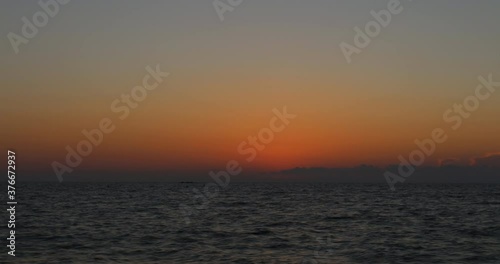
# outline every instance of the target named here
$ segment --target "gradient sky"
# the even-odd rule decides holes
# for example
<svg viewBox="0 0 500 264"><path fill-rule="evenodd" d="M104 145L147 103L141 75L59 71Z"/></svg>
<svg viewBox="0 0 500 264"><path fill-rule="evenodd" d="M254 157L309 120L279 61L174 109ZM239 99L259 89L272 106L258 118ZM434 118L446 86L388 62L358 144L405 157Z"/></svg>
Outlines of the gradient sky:
<svg viewBox="0 0 500 264"><path fill-rule="evenodd" d="M388 1L254 1L246 0L232 12L225 13L223 23L219 19L211 1L73 1L62 7L59 13L15 54L6 36L10 31L20 35L23 16L31 17L40 8L36 1L2 1L0 11L1 53L1 122L0 143L5 148L15 148L22 161L20 167L34 171L51 171L52 161L64 161L66 145L74 146L83 138L81 130L96 128L103 117L118 120L110 110L111 102L141 83L146 65L158 65L172 74L135 109L127 119L115 122L116 128L76 170L95 170L118 171L149 170L205 171L224 167L228 159L245 160L237 151L238 144L268 125L273 108L287 107L297 118L245 168L250 170L270 171L302 166L342 167L368 163L380 166L396 163L399 154L405 155L415 148L414 139L428 137L434 128L441 127L449 131L449 138L426 163L432 165L443 159L456 158L467 161L471 158L500 151L500 94L494 94L455 132L441 119L444 111L473 93L480 75L492 73L494 80L500 80L500 1L401 1L403 8L361 54L353 56L353 63L347 64L339 46L342 41L353 44L354 26L363 27L371 19L370 10L385 9Z"/></svg>

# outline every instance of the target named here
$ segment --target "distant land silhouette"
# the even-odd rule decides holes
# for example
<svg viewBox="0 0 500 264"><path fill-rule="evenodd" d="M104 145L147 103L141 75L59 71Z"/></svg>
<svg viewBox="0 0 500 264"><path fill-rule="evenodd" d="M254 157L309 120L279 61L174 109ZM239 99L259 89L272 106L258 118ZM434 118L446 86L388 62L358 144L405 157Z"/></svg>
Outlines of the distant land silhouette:
<svg viewBox="0 0 500 264"><path fill-rule="evenodd" d="M365 183L387 183L384 174L388 171L396 175L406 176L400 173L400 164L391 165L384 167L363 164L358 166L350 167L299 167L271 172L257 172L250 169L243 170L241 174L230 177L230 182L302 182ZM500 153L488 154L465 161L454 158L439 159L440 166L420 166L414 167L414 171L409 177L403 177L406 183L500 183ZM73 173L65 182L125 182L129 181L136 182L156 182L199 183L214 181L207 172L224 170L214 168L210 170L201 170L197 172L157 170L143 171L128 171L112 170L108 171L98 170L80 170ZM52 172L23 171L22 181L57 181ZM408 172L410 168L403 168L403 172Z"/></svg>
<svg viewBox="0 0 500 264"><path fill-rule="evenodd" d="M398 169L400 165L392 165L382 168L369 165L360 165L360 166L344 168L334 168L314 167L304 168L298 167L273 173L289 180L294 181L308 181L331 182L374 182L385 182L384 173L389 171L399 176ZM449 165L443 166L427 166L415 167L415 171L407 178L405 182L424 183L428 182L431 183L500 183L500 167L485 165L471 166Z"/></svg>

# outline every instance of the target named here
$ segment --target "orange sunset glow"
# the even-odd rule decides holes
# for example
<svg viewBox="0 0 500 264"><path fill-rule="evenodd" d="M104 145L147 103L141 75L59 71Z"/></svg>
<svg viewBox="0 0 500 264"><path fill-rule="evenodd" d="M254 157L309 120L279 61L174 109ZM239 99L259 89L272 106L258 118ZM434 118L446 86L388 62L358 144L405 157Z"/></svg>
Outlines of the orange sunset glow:
<svg viewBox="0 0 500 264"><path fill-rule="evenodd" d="M427 27L427 32L397 25L388 30L383 42L374 40L371 46L347 63L338 43L349 41L353 34L350 19L335 20L346 15L336 8L336 16L311 7L302 8L303 16L316 14L313 20L295 23L294 14L270 6L275 14L263 13L259 23L249 24L244 22L249 13L241 12L241 19L221 26L216 18L200 13L200 17L167 16L172 9L160 11L151 8L145 21L122 25L107 21L121 21L127 14L119 12L110 17L96 10L96 20L68 32L69 38L54 32L65 31L84 18L77 15L68 25L56 23L40 36L37 47L19 46L25 50L18 55L4 51L3 88L4 99L2 121L9 128L2 131L3 144L16 147L23 156L25 170L51 172L55 161L63 165L68 153L67 146L76 151L77 145L86 138L82 131L97 129L101 120L108 118L114 128L73 171L189 171L205 172L223 168L228 160L238 160L247 172L270 172L299 167L349 167L368 164L380 167L398 163L398 155L407 156L416 147L414 141L431 137L433 129L442 128L448 137L423 164L431 166L438 165L440 160L457 157L464 164L487 153L497 153L500 149L499 97L494 92L465 118L452 106L464 103L464 99L474 94L480 78L492 74L492 82L498 81L498 35L472 31L455 40L452 27L443 32ZM238 150L239 144L269 125L274 109L286 107L288 112L296 116L284 130L274 134L272 138L250 163ZM407 14L412 23L429 23L415 14ZM457 41L469 47L465 53L464 48L453 45ZM460 129L453 130L457 118L461 118ZM481 58L488 54L488 59L475 63L474 58ZM446 119L443 115L448 109L454 110ZM183 24L182 30L174 29L173 24ZM154 89L134 90L138 85ZM23 78L21 73L29 71L29 78ZM491 23L482 26L496 30ZM327 27L338 29L324 33ZM402 34L409 34L409 38L398 38ZM480 37L489 41L475 42ZM163 23L152 23L161 18ZM443 27L449 26L445 19Z"/></svg>

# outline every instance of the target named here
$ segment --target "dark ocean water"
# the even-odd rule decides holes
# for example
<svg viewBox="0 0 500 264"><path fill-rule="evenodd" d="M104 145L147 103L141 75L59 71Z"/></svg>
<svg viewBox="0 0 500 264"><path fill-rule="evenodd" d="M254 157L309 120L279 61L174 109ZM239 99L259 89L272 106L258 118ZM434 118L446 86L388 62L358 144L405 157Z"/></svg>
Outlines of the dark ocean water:
<svg viewBox="0 0 500 264"><path fill-rule="evenodd" d="M117 183L107 184L65 183L37 184L17 184L16 260L7 255L6 240L0 262L19 263L500 263L500 185L430 185L402 184L394 193L385 185L339 184L256 184L232 183L214 197L200 198L193 188L203 191L203 184L177 183ZM3 224L3 237L7 237L7 226ZM7 213L1 215L3 223L7 223ZM5 206L5 194L1 200Z"/></svg>

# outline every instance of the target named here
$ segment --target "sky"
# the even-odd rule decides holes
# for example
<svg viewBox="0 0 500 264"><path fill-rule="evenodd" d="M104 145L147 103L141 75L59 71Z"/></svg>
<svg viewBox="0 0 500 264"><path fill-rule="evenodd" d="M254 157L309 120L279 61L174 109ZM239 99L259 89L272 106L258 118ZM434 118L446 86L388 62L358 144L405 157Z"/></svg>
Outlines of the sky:
<svg viewBox="0 0 500 264"><path fill-rule="evenodd" d="M215 169L224 169L229 160L238 160L247 171L273 171L299 167L346 167L368 164L383 166L399 163L398 155L408 156L416 147L414 140L428 138L434 129L442 127L448 137L425 161L425 166L452 162L466 166L500 154L500 121L500 94L492 93L456 130L450 129L455 122L445 122L442 114L474 93L481 76L500 81L500 21L498 1L401 1L402 12L392 15L390 23L348 62L340 47L342 42L354 45L355 27L363 28L375 18L369 12L385 10L390 1L284 1L244 1L223 14L222 22L212 1L73 1L59 7L58 11L27 43L19 45L17 55L8 36L11 32L22 36L23 16L33 21L33 14L42 10L37 1L2 1L0 11L1 99L1 147L15 149L20 160L19 168L36 179L41 172L47 172L51 180L57 180L53 172L54 161L66 165L67 146L74 149L85 137L81 131L98 128L102 118L109 118L115 127L72 171L77 172L93 171L120 172L143 171L206 172ZM154 68L158 67L169 74L123 119L110 108L113 102L143 82L148 66ZM237 146L267 127L275 115L272 110L285 108L295 116L250 162Z"/></svg>

